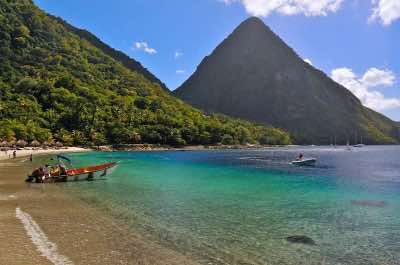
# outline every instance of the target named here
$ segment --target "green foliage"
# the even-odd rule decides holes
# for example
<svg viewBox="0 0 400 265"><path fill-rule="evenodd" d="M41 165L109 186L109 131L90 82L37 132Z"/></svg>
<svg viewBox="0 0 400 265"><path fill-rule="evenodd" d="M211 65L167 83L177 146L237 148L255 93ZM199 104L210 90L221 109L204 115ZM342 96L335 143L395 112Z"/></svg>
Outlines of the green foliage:
<svg viewBox="0 0 400 265"><path fill-rule="evenodd" d="M0 0L0 139L12 140L16 139L46 141L56 140L68 145L90 145L142 143L167 144L177 146L189 144L241 144L262 142L268 144L289 144L290 140L288 134L280 130L265 127L219 115L208 116L172 96L157 82L149 81L149 73L145 74L129 69L120 62L106 54L97 41L90 38L80 38L66 23L47 15L33 5L30 0ZM89 41L96 41L95 45Z"/></svg>
<svg viewBox="0 0 400 265"><path fill-rule="evenodd" d="M228 134L225 134L222 136L221 143L225 145L230 145L234 144L234 140L232 136Z"/></svg>
<svg viewBox="0 0 400 265"><path fill-rule="evenodd" d="M0 122L0 138L5 140L10 141L18 139L23 140L30 142L30 141L37 140L42 142L52 140L52 135L49 129L43 128L38 127L35 123L29 122L26 124L16 120L2 119Z"/></svg>

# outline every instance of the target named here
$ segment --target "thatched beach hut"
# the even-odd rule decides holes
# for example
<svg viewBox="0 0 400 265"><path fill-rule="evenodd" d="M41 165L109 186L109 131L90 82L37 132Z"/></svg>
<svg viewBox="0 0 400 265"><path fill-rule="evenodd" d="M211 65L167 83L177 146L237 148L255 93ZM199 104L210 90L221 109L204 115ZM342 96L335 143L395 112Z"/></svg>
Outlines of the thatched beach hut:
<svg viewBox="0 0 400 265"><path fill-rule="evenodd" d="M41 146L41 143L39 141L35 140L33 140L30 144L31 147L37 147Z"/></svg>
<svg viewBox="0 0 400 265"><path fill-rule="evenodd" d="M1 142L0 143L0 149L1 151L5 151L5 152L9 150L9 143L7 141L3 141Z"/></svg>
<svg viewBox="0 0 400 265"><path fill-rule="evenodd" d="M11 148L15 147L16 143L16 141L14 140L8 142L8 147L12 147Z"/></svg>
<svg viewBox="0 0 400 265"><path fill-rule="evenodd" d="M27 146L28 143L24 140L18 140L16 143L17 146L23 148L23 147Z"/></svg>

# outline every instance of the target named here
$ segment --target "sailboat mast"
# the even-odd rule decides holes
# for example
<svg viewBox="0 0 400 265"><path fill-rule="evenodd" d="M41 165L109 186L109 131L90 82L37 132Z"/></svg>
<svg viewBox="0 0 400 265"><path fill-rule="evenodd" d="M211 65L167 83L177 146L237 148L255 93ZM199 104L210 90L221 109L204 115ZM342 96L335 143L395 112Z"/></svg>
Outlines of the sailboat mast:
<svg viewBox="0 0 400 265"><path fill-rule="evenodd" d="M355 131L355 143L353 144L357 145L358 139L357 131Z"/></svg>

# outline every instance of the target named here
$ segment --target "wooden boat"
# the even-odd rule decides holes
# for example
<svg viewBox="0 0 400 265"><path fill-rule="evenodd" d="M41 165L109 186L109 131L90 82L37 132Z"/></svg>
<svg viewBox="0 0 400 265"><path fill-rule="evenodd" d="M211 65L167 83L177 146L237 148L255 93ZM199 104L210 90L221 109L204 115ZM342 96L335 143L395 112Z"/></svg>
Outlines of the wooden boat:
<svg viewBox="0 0 400 265"><path fill-rule="evenodd" d="M48 176L43 175L43 170L37 169L27 178L26 182L47 183L61 182L86 180L89 181L94 180L94 178L104 177L109 174L110 174L112 170L117 166L117 162L110 162L112 163L107 163L99 165L95 165L91 166L74 169L65 169L61 167L55 167L52 171L51 169Z"/></svg>
<svg viewBox="0 0 400 265"><path fill-rule="evenodd" d="M302 158L304 159L295 160L290 163L297 166L314 166L317 160L318 159L312 158Z"/></svg>

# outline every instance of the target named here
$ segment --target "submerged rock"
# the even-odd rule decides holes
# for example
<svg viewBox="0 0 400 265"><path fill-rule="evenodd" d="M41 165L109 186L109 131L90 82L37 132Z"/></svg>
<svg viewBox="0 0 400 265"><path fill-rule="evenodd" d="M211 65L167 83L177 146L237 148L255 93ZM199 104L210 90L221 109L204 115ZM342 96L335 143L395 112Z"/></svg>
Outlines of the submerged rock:
<svg viewBox="0 0 400 265"><path fill-rule="evenodd" d="M286 238L287 241L291 243L297 243L309 245L316 245L315 241L311 238L303 235L293 235L295 236L290 236Z"/></svg>
<svg viewBox="0 0 400 265"><path fill-rule="evenodd" d="M366 206L375 207L384 207L388 204L384 201L380 201L362 200L353 200L350 202L354 205Z"/></svg>

